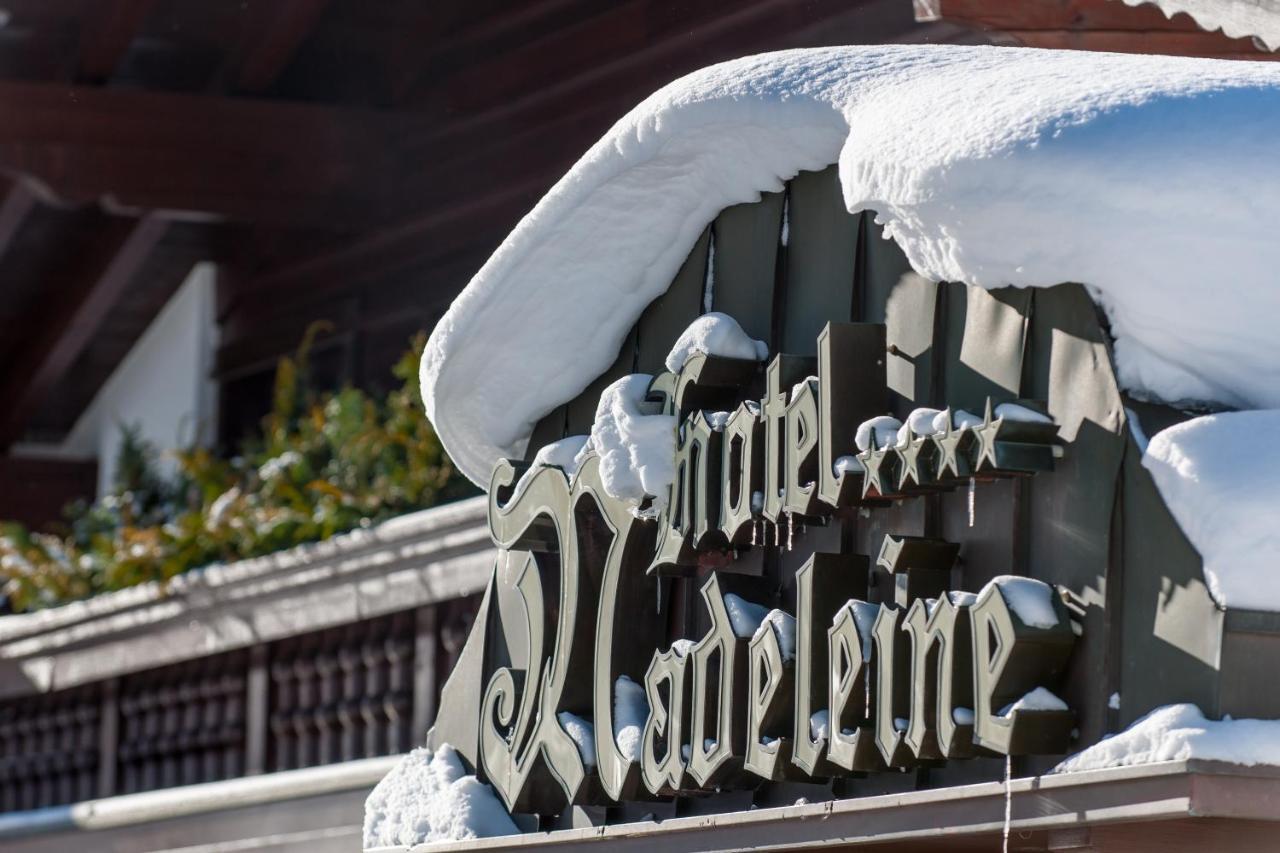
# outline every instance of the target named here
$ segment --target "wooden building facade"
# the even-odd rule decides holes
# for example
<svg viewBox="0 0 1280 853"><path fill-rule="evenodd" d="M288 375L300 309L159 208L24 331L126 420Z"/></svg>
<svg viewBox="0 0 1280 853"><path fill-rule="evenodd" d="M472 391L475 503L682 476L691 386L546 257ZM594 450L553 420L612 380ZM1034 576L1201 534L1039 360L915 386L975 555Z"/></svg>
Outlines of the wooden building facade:
<svg viewBox="0 0 1280 853"><path fill-rule="evenodd" d="M666 82L719 60L788 47L903 41L986 43L1272 58L1257 46L1114 0L1052 0L983 4L927 0L689 2L552 0L456 3L337 0L13 0L0 18L0 168L5 180L0 222L0 517L47 523L66 499L93 494L99 465L58 448L199 261L216 263L216 351L210 370L220 401L205 438L228 449L267 411L274 365L317 319L330 324L314 355L319 382L377 388L413 331L429 330L484 259L566 168L626 110ZM387 764L361 765L354 777L296 777L294 793L258 791L236 812L208 784L384 758L421 743L436 716L438 688L457 661L494 561L480 504L442 508L362 540L361 535L183 579L169 592L129 592L0 625L0 811L23 815L0 829L12 849L63 849L85 830L106 832L121 849L161 849L187 841L240 843L247 814L266 835L281 802L312 796L276 849L351 849L351 825L317 827L315 815L356 805ZM832 317L880 322L903 269L900 258L875 252L869 217L840 218L830 173L800 175L790 186L792 215L836 223L798 229L788 253L748 235L776 230L782 196L720 214L671 291L652 305L617 364L579 398L543 421L532 444L583 431L606 377L659 368L669 332L697 313L707 245L717 239L722 280L744 275L742 287L723 287L716 303L767 342L803 349ZM1095 681L1076 694L1086 741L1132 718L1098 700L1114 687L1157 702L1173 663L1126 633L1154 616L1114 598L1084 607L1090 646L1073 664ZM1190 687L1207 711L1275 715L1273 697L1245 690L1280 631L1271 617L1221 616L1213 650L1223 665L1195 670ZM1155 497L1134 466L1118 416L1108 434L1089 432L1112 477L1137 484L1112 502L1089 507L1098 561L1163 562L1193 582L1198 568L1176 536L1150 554L1110 532L1114 515ZM1023 785L1015 812L1030 847L1089 848L1069 815L1107 801L1064 784L1061 797ZM1032 489L1010 479L994 485L998 508L974 537L993 575L1036 547L1035 521L1021 513ZM1199 767L1175 775L1111 778L1136 813L1160 801L1171 822L1221 805ZM962 346L971 319L964 285L933 285L910 292L931 315L940 355ZM942 399L951 382L975 399L991 391L918 344L918 399ZM987 762L953 776L982 785L969 841L980 850L993 838L999 768ZM896 526L944 534L961 497L946 493L891 512ZM204 805L166 812L145 799L128 800L131 818L111 825L111 806L75 806L191 785L201 786ZM1102 338L1082 296L1067 287L1044 297L1100 348ZM944 773L866 783L864 793L923 798L939 788ZM1272 801L1275 779L1266 779L1224 832L1261 832L1252 822ZM672 587L677 618L698 629L694 584ZM1032 317L1031 307L993 296L985 312ZM1045 378L1030 360L1010 374L1030 389ZM880 527L834 536L865 552ZM756 290L744 276L794 264ZM199 814L208 821L189 831L164 822ZM1038 810L1057 803L1056 824L1036 824ZM860 814L837 814L853 838ZM1191 821L1193 835L1225 825ZM804 243L821 232L839 244ZM884 809L886 833L901 818Z"/></svg>
<svg viewBox="0 0 1280 853"><path fill-rule="evenodd" d="M0 515L39 524L57 518L63 501L92 493L96 467L89 449L63 446L79 420L198 260L216 262L216 353L205 377L216 383L219 405L168 443L195 437L230 448L267 410L273 366L317 319L330 324L313 355L317 382L379 388L412 332L428 329L500 240L571 163L622 114L659 86L704 65L752 53L794 47L903 41L974 42L1267 58L1253 43L1201 31L1184 15L1170 21L1152 7L1131 8L1118 0L1040 0L1036 3L884 0L726 3L721 0L451 2L324 0L13 0L0 20L0 170L5 182L0 214L0 400L0 483L23 485L0 490Z"/></svg>

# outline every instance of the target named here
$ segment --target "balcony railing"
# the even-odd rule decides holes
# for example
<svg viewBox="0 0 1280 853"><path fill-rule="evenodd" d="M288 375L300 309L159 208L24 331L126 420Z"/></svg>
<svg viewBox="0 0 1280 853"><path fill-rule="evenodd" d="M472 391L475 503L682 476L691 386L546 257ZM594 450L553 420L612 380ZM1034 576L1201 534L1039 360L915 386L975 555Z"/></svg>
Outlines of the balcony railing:
<svg viewBox="0 0 1280 853"><path fill-rule="evenodd" d="M148 585L48 611L0 618L0 812L28 811L94 799L396 754L421 742L435 715L438 687L459 653L494 561L481 498L405 516L375 527L265 557L207 569L174 579L167 587Z"/></svg>

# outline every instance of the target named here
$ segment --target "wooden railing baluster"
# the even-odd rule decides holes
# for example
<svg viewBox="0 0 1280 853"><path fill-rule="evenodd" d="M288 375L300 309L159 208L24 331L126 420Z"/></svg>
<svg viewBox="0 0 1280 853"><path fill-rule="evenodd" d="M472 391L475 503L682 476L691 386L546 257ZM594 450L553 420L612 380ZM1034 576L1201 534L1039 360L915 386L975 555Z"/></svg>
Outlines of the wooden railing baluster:
<svg viewBox="0 0 1280 853"><path fill-rule="evenodd" d="M223 654L115 678L77 688L0 703L0 813L330 763L406 751L421 742L435 715L440 662L457 654L453 640L464 636L470 614L437 605L380 617Z"/></svg>

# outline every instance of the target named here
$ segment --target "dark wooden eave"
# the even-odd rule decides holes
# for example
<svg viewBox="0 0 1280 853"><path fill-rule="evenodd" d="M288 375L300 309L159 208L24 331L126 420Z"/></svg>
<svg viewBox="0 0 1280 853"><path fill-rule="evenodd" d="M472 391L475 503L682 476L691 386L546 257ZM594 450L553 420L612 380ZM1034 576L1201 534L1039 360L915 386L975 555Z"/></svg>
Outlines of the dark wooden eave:
<svg viewBox="0 0 1280 853"><path fill-rule="evenodd" d="M1249 38L1229 38L1219 31L1205 31L1187 14L1176 14L1171 19L1152 3L1130 6L1121 0L1036 0L1032 2L1013 0L912 0L917 20L923 22L945 22L968 27L993 37L997 42L1030 47L1197 56L1231 59L1264 60L1280 59L1280 54L1262 49Z"/></svg>
<svg viewBox="0 0 1280 853"><path fill-rule="evenodd" d="M232 219L286 226L366 227L402 218L423 203L404 182L411 142L426 124L418 119L372 111L193 94L129 91L0 80L0 171L22 177L40 188L51 202L70 204L104 203L114 209L133 212L152 211L169 218Z"/></svg>
<svg viewBox="0 0 1280 853"><path fill-rule="evenodd" d="M40 312L41 323L33 329L0 380L0 398L7 402L0 412L0 447L6 447L19 438L27 421L64 378L87 339L91 338L112 304L116 302L169 226L163 218L147 216L137 220L115 219L104 222L87 247L72 258L47 289Z"/></svg>
<svg viewBox="0 0 1280 853"><path fill-rule="evenodd" d="M17 521L33 528L38 528L62 517L62 510L69 496L90 495L95 492L98 474L96 461L49 458L16 457L0 455L0 483L10 487L0 489L0 519Z"/></svg>
<svg viewBox="0 0 1280 853"><path fill-rule="evenodd" d="M109 0L96 5L85 19L76 61L75 78L88 81L104 81L112 75L142 25L158 4L157 0Z"/></svg>

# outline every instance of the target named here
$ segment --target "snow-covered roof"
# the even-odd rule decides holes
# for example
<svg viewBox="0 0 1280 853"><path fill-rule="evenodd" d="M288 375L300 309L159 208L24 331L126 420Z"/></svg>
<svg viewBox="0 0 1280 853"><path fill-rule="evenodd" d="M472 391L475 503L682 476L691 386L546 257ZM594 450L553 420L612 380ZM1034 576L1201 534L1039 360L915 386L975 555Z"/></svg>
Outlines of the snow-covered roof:
<svg viewBox="0 0 1280 853"><path fill-rule="evenodd" d="M1157 6L1170 18L1179 13L1185 13L1191 16L1199 26L1209 31L1220 30L1227 36L1233 38L1255 38L1271 51L1280 50L1280 0L1123 0L1128 6L1138 6L1147 3Z"/></svg>
<svg viewBox="0 0 1280 853"><path fill-rule="evenodd" d="M430 339L420 368L427 411L452 457L471 480L484 484L496 458L522 456L535 422L554 407L576 396L612 362L626 333L647 305L664 291L705 226L726 206L756 200L798 173L837 163L848 210L874 209L919 274L986 287L1084 282L1109 312L1121 382L1136 393L1167 400L1205 400L1241 408L1280 407L1280 339L1270 326L1280 312L1280 240L1280 163L1273 146L1280 133L1280 67L1267 63L982 47L898 45L789 51L745 58L699 71L656 92L617 123L527 215L456 300Z"/></svg>

